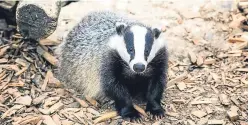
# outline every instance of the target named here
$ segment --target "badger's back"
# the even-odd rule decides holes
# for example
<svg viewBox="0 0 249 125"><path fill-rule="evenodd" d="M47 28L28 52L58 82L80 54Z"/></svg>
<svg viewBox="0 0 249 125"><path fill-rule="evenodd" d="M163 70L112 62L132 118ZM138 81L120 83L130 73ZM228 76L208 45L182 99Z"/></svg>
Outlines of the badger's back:
<svg viewBox="0 0 249 125"><path fill-rule="evenodd" d="M123 22L129 24L137 22L130 20L126 19L114 13L107 11L103 11L101 12L93 12L84 17L81 22L72 29L69 33L67 37L62 44L57 47L56 53L59 59L58 77L60 81L64 83L66 87L74 89L81 93L85 96L89 96L93 97L98 98L99 95L102 95L100 87L100 69L102 56L106 53L109 49L107 45L108 40L112 35L116 34L115 26L116 22Z"/></svg>

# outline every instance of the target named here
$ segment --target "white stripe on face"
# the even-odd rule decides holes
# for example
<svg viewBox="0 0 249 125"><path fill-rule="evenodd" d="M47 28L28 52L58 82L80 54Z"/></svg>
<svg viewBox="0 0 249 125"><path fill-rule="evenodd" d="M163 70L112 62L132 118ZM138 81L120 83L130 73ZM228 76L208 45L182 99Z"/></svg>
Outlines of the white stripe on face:
<svg viewBox="0 0 249 125"><path fill-rule="evenodd" d="M134 65L138 63L143 64L145 67L145 71L149 62L151 62L156 55L158 51L159 50L166 45L163 39L159 37L159 38L156 39L153 37L154 40L153 43L149 44L146 45L146 35L148 31L146 27L135 25L136 26L131 26L129 30L126 31L128 32L132 32L133 35L131 36L134 38L127 40L129 41L125 41L124 36L125 33L121 35L115 35L110 38L108 44L109 47L113 49L117 50L117 51L122 59L129 64L130 69L134 71ZM134 46L135 54L133 58L132 58L128 51L129 51L129 48L127 48L127 44L132 45L133 48ZM147 58L147 62L145 59L145 46L152 46L149 54Z"/></svg>
<svg viewBox="0 0 249 125"><path fill-rule="evenodd" d="M130 30L134 35L134 43L135 55L133 61L132 59L129 65L130 67L134 72L133 66L137 63L141 63L145 65L145 69L146 69L147 63L144 56L145 44L145 36L147 32L147 29L144 27L139 26L135 25L130 28Z"/></svg>
<svg viewBox="0 0 249 125"><path fill-rule="evenodd" d="M162 37L161 39L159 35L159 38L155 39L154 40L154 45L153 43L152 48L148 57L147 61L148 63L151 62L156 55L159 50L164 47L167 47L165 45L165 41Z"/></svg>
<svg viewBox="0 0 249 125"><path fill-rule="evenodd" d="M108 46L111 48L116 50L119 54L121 58L129 64L130 59L130 55L128 53L126 49L126 47L123 36L115 35L113 36L109 39Z"/></svg>

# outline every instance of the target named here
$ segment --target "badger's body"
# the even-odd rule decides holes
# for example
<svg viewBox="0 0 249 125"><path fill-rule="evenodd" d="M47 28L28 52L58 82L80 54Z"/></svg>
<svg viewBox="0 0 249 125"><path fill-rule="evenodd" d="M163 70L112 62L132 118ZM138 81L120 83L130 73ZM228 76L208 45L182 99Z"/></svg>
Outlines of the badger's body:
<svg viewBox="0 0 249 125"><path fill-rule="evenodd" d="M84 17L80 23L72 29L69 33L65 41L58 47L57 52L59 59L59 78L67 87L75 89L82 93L85 96L90 96L97 99L104 96L114 100L116 108L120 115L124 117L135 118L139 117L138 112L133 108L132 103L133 97L137 96L145 98L148 101L147 106L147 111L149 111L156 116L162 116L164 112L161 106L160 102L166 81L167 61L167 52L163 41L159 39L160 31L146 26L136 21L125 18L111 12L104 11L102 12L93 12Z"/></svg>

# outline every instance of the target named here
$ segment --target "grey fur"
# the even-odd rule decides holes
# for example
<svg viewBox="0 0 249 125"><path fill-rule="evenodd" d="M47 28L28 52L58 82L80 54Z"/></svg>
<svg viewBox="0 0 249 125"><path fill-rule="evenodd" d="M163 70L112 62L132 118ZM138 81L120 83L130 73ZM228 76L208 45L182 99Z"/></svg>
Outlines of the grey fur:
<svg viewBox="0 0 249 125"><path fill-rule="evenodd" d="M56 53L59 58L59 69L58 76L59 80L63 82L67 87L74 89L81 93L85 96L89 96L94 98L98 98L105 94L101 93L100 83L100 71L101 61L104 57L106 52L110 50L107 45L108 40L112 35L116 34L115 24L118 22L126 23L128 26L133 24L146 26L136 21L128 19L112 12L108 11L103 11L101 12L93 12L84 17L78 25L74 27L62 44L57 47ZM107 61L109 59L104 59Z"/></svg>

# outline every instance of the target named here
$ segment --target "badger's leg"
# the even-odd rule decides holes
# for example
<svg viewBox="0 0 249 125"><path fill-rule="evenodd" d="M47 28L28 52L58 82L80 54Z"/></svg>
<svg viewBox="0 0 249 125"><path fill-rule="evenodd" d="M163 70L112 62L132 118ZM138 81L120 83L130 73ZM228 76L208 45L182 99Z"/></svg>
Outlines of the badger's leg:
<svg viewBox="0 0 249 125"><path fill-rule="evenodd" d="M130 118L131 120L135 119L140 118L140 115L138 111L133 107L132 98L129 92L127 87L124 85L127 84L123 82L122 77L123 64L121 63L120 62L121 59L119 55L116 51L110 51L110 52L106 54L108 55L103 57L101 69L101 87L104 92L106 96L114 100L115 104L115 107L120 116L121 116L124 118Z"/></svg>
<svg viewBox="0 0 249 125"><path fill-rule="evenodd" d="M163 73L161 76L161 78L155 80L149 83L147 94L146 97L147 95L147 99L148 103L147 101L146 111L150 112L154 117L163 117L164 115L164 110L161 105L162 93L163 95L164 88L166 81L166 77Z"/></svg>
<svg viewBox="0 0 249 125"><path fill-rule="evenodd" d="M111 82L111 84L109 80L109 83L106 83L104 87L104 91L107 96L114 100L115 104L115 107L121 117L122 116L124 118L130 118L132 120L139 118L140 118L140 115L138 111L133 107L132 98L129 93L126 87L121 84L118 82Z"/></svg>

